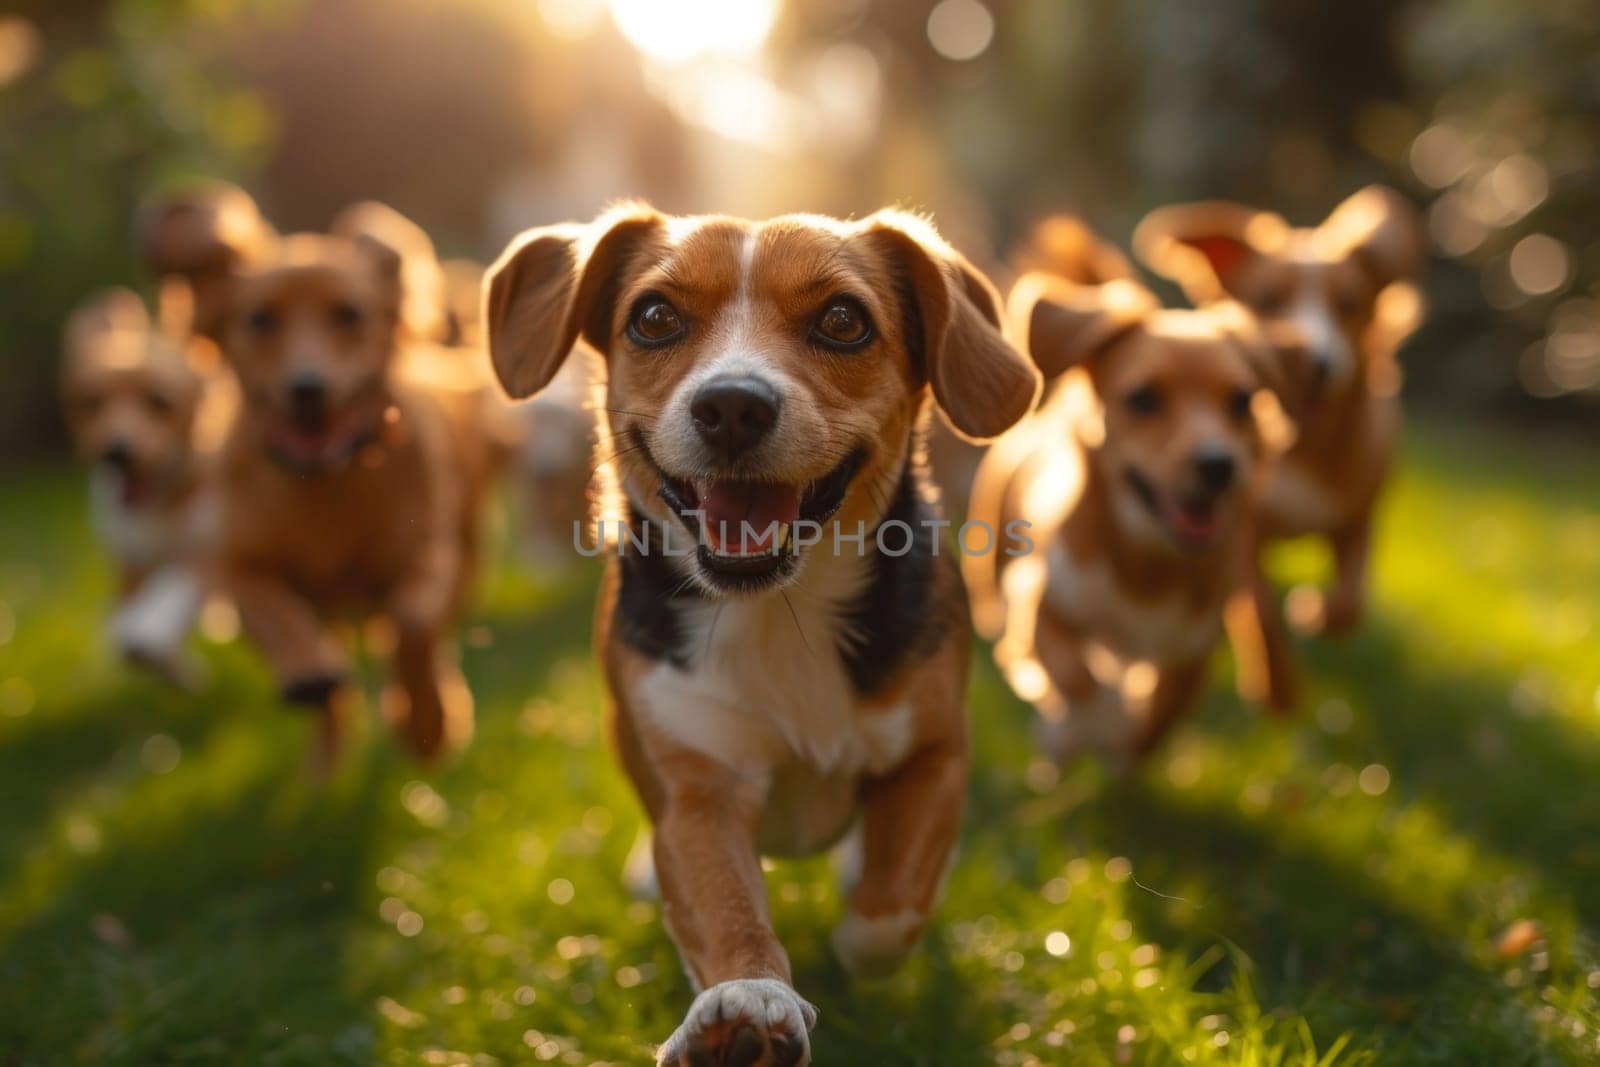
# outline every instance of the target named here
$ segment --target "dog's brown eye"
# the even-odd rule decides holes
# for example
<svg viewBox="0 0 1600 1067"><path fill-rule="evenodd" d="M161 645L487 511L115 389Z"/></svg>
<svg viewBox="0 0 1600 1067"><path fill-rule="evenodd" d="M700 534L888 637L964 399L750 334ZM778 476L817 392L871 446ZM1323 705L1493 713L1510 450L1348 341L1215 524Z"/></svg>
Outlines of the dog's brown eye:
<svg viewBox="0 0 1600 1067"><path fill-rule="evenodd" d="M848 298L840 298L829 304L817 319L813 327L813 337L824 345L835 349L852 350L862 347L872 338L872 326L866 310L858 301Z"/></svg>
<svg viewBox="0 0 1600 1067"><path fill-rule="evenodd" d="M163 393L153 390L144 394L144 402L151 413L157 416L164 416L170 413L174 407L171 399Z"/></svg>
<svg viewBox="0 0 1600 1067"><path fill-rule="evenodd" d="M269 335L275 332L280 324L280 317L274 309L268 308L260 308L250 312L245 321L247 327L250 331L259 335Z"/></svg>
<svg viewBox="0 0 1600 1067"><path fill-rule="evenodd" d="M1237 420L1241 420L1249 416L1251 409L1253 394L1249 389L1239 388L1230 393L1229 406L1230 414Z"/></svg>
<svg viewBox="0 0 1600 1067"><path fill-rule="evenodd" d="M1162 405L1162 397L1157 387L1151 384L1146 384L1131 391L1124 399L1126 407L1132 412L1139 415L1153 415L1160 412Z"/></svg>
<svg viewBox="0 0 1600 1067"><path fill-rule="evenodd" d="M637 343L649 347L664 345L677 339L685 331L682 319L677 310L667 301L658 297L647 297L637 305L628 324L627 331L631 339Z"/></svg>
<svg viewBox="0 0 1600 1067"><path fill-rule="evenodd" d="M349 302L341 302L334 305L331 310L331 318L335 325L344 328L354 328L360 326L365 317L362 309Z"/></svg>
<svg viewBox="0 0 1600 1067"><path fill-rule="evenodd" d="M74 409L80 418L89 418L98 413L102 405L102 397L95 393L83 393L74 398L73 405Z"/></svg>

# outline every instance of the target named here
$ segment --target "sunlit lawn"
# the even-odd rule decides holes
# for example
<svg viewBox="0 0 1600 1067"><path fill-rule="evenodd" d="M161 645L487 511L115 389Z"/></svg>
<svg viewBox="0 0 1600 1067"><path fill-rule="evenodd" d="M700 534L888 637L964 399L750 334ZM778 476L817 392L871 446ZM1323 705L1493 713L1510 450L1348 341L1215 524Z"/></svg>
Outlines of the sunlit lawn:
<svg viewBox="0 0 1600 1067"><path fill-rule="evenodd" d="M775 865L769 876L776 920L804 992L822 1008L814 1049L821 1065L1040 1063L1579 1063L1600 1055L1600 456L1557 458L1493 434L1419 431L1384 518L1373 619L1353 642L1306 649L1314 671L1304 714L1285 726L1242 711L1220 677L1201 716L1134 780L1120 783L1086 765L1056 783L1031 764L1026 715L980 655L972 702L979 754L965 843L934 933L905 975L879 986L853 986L828 955L826 935L840 909L827 862ZM0 479L0 1064L644 1063L691 998L653 903L632 900L618 879L641 816L606 747L599 684L587 649L594 572L552 583L508 567L475 620L465 658L480 701L480 735L466 758L439 773L419 774L375 728L345 774L318 789L302 773L306 723L276 707L256 660L240 643L208 648L213 680L201 695L176 694L111 662L97 630L109 576L88 539L78 478L53 470ZM1522 918L1541 923L1544 939L1496 951L1499 934ZM1288 572L1321 565L1316 553L1294 553Z"/></svg>

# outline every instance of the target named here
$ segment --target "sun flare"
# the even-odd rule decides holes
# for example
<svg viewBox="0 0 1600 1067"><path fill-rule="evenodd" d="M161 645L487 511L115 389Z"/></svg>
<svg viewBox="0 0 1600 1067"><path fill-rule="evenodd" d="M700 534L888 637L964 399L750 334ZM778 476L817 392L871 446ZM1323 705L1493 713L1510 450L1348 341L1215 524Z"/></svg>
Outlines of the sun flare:
<svg viewBox="0 0 1600 1067"><path fill-rule="evenodd" d="M623 35L636 47L651 58L668 62L683 62L708 54L750 55L758 51L766 41L778 14L779 0L679 0L669 3L658 0L608 0L612 16Z"/></svg>

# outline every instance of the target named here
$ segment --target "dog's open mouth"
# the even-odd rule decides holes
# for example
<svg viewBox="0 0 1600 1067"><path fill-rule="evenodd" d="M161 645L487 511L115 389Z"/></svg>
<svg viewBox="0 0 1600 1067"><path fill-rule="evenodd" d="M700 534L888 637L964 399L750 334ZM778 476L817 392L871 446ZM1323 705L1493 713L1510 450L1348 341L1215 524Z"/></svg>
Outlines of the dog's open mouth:
<svg viewBox="0 0 1600 1067"><path fill-rule="evenodd" d="M1180 544L1190 547L1202 547L1212 540L1221 524L1220 496L1207 494L1174 495L1161 492L1140 472L1130 467L1126 471L1126 479L1147 510L1173 534Z"/></svg>
<svg viewBox="0 0 1600 1067"><path fill-rule="evenodd" d="M635 431L634 442L660 479L659 496L696 539L699 561L708 573L737 585L758 585L791 572L803 544L814 543L820 535L820 527L838 511L867 456L863 448L854 449L826 476L804 485L708 476L680 479L663 470L651 454L642 434ZM801 539L802 532L809 532L809 540Z"/></svg>
<svg viewBox="0 0 1600 1067"><path fill-rule="evenodd" d="M342 409L329 412L319 419L280 418L272 420L267 429L267 445L274 457L292 468L303 471L325 470L344 463L370 438L372 432L371 421L359 405L351 405Z"/></svg>
<svg viewBox="0 0 1600 1067"><path fill-rule="evenodd" d="M105 468L112 473L119 505L124 509L133 510L144 507L154 498L158 481L153 474L131 463L105 463Z"/></svg>

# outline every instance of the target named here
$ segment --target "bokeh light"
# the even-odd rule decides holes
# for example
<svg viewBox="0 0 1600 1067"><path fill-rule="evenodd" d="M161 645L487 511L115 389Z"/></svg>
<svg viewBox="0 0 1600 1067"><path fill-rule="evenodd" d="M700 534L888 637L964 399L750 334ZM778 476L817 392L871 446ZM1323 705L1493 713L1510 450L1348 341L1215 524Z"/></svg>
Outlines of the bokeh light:
<svg viewBox="0 0 1600 1067"><path fill-rule="evenodd" d="M1547 295L1559 289L1566 283L1569 272L1569 255L1565 246L1558 240L1546 234L1533 234L1521 239L1513 248L1508 261L1511 279L1521 291L1531 296Z"/></svg>
<svg viewBox="0 0 1600 1067"><path fill-rule="evenodd" d="M927 23L927 32L930 43L939 54L954 61L967 61L975 58L987 50L992 42L995 31L994 17L987 7L976 0L942 0L930 13Z"/></svg>

